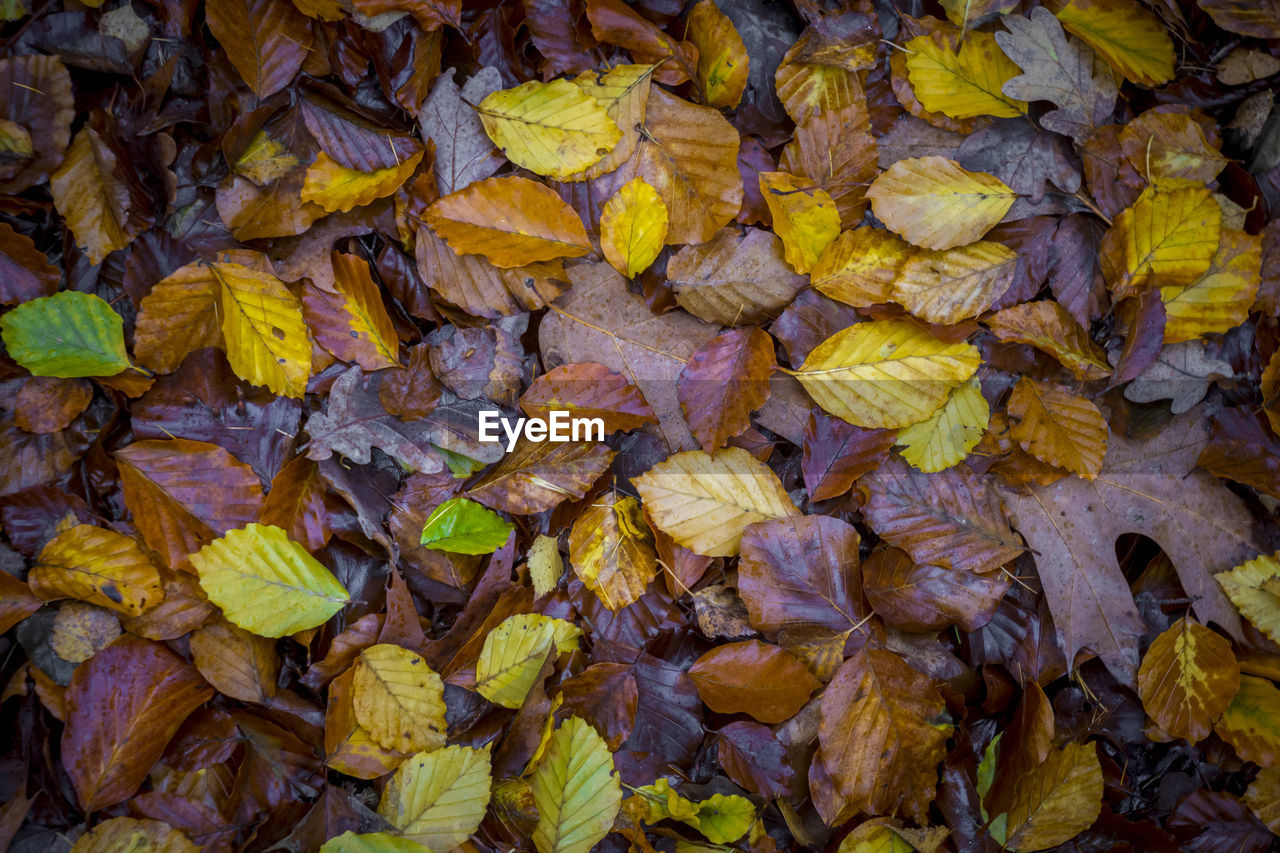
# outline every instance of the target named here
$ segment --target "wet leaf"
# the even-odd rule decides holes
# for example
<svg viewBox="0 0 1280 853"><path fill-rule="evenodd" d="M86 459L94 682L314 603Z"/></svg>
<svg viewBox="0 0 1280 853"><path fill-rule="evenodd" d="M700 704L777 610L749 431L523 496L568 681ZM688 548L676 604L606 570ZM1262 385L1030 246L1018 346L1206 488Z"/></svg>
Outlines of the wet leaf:
<svg viewBox="0 0 1280 853"><path fill-rule="evenodd" d="M104 300L94 295L72 292L65 292L25 302L0 318L0 326L5 346L12 358L36 376L73 377L115 375L132 367L124 342L122 318Z"/></svg>
<svg viewBox="0 0 1280 853"><path fill-rule="evenodd" d="M429 516L421 532L421 544L431 549L464 554L484 554L491 553L501 547L507 540L514 527L492 511L472 501L461 497L444 501Z"/></svg>
<svg viewBox="0 0 1280 853"><path fill-rule="evenodd" d="M532 838L539 853L586 853L609 832L621 804L621 793L612 758L603 740L587 723L576 717L570 717L552 733L542 759L532 773L530 784L539 819Z"/></svg>
<svg viewBox="0 0 1280 853"><path fill-rule="evenodd" d="M352 700L356 721L378 746L403 753L430 752L442 747L445 737L445 717L444 686L439 675L431 669L423 658L409 650L393 644L380 643L362 650L356 657L352 669Z"/></svg>
<svg viewBox="0 0 1280 853"><path fill-rule="evenodd" d="M1163 730L1174 736L1197 742L1208 736L1214 722L1230 704L1240 685L1240 668L1227 640L1208 628L1184 617L1154 640L1144 656L1138 675L1139 695L1148 714Z"/></svg>
<svg viewBox="0 0 1280 853"><path fill-rule="evenodd" d="M581 632L573 623L536 614L524 614L509 617L486 635L476 666L476 689L487 699L503 707L519 709L537 680L549 653L554 649L557 655L574 650Z"/></svg>
<svg viewBox="0 0 1280 853"><path fill-rule="evenodd" d="M754 640L750 640L716 647L701 657L690 667L689 675L697 687L702 700L714 711L727 714L746 713L763 723L779 723L793 716L808 701L811 693L821 685L798 659L781 648Z"/></svg>

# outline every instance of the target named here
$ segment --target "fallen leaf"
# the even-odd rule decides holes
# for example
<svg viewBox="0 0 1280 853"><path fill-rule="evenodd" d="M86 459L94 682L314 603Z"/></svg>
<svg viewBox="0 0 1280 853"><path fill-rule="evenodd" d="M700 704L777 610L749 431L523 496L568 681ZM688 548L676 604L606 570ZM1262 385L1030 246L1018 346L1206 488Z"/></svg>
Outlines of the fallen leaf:
<svg viewBox="0 0 1280 853"><path fill-rule="evenodd" d="M984 173L966 171L953 161L934 156L900 160L876 178L867 192L874 214L891 229L915 245L934 250L948 249L977 241L1006 214L1015 200L1014 192L1000 180Z"/></svg>

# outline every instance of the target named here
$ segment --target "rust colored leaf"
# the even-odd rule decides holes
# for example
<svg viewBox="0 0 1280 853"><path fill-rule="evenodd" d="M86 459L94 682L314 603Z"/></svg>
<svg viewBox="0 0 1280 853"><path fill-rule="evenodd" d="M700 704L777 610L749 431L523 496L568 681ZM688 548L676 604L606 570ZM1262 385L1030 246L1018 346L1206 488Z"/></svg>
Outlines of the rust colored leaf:
<svg viewBox="0 0 1280 853"><path fill-rule="evenodd" d="M769 335L756 327L729 331L709 341L691 356L679 379L678 392L687 423L705 451L714 451L749 428L752 412L764 405L770 393L769 378L776 365L773 342Z"/></svg>
<svg viewBox="0 0 1280 853"><path fill-rule="evenodd" d="M536 442L525 439L504 457L500 464L473 485L468 494L476 500L496 509L519 515L527 515L551 509L566 499L583 498L589 486L607 470L616 453L602 444L581 442Z"/></svg>
<svg viewBox="0 0 1280 853"><path fill-rule="evenodd" d="M88 406L93 396L93 386L85 380L48 377L32 377L20 390L16 398L15 425L29 432L44 434L55 433L67 428Z"/></svg>
<svg viewBox="0 0 1280 853"><path fill-rule="evenodd" d="M122 802L135 792L187 715L213 695L194 667L164 647L148 640L123 638L76 669L67 692L67 725L62 738L62 763L71 778L81 807L89 812Z"/></svg>
<svg viewBox="0 0 1280 853"><path fill-rule="evenodd" d="M210 29L221 44L232 64L250 89L260 98L265 98L286 87L301 68L312 41L310 22L290 3L282 3L275 0L211 0L207 7L207 18Z"/></svg>
<svg viewBox="0 0 1280 853"><path fill-rule="evenodd" d="M552 410L568 411L574 417L603 419L606 433L638 429L648 423L658 423L653 411L638 389L621 375L598 363L585 362L558 366L534 380L521 398L520 406L528 415L546 418Z"/></svg>
<svg viewBox="0 0 1280 853"><path fill-rule="evenodd" d="M717 713L746 713L764 723L778 723L790 718L808 701L811 693L821 685L799 660L781 648L755 640L749 640L716 647L698 659L689 669L689 677L693 680L704 703Z"/></svg>
<svg viewBox="0 0 1280 853"><path fill-rule="evenodd" d="M907 553L897 548L875 551L862 566L863 589L875 612L889 626L912 632L936 631L951 625L959 625L967 631L976 631L991 620L1004 595L1014 581L1011 575L1000 571L981 574L915 563Z"/></svg>

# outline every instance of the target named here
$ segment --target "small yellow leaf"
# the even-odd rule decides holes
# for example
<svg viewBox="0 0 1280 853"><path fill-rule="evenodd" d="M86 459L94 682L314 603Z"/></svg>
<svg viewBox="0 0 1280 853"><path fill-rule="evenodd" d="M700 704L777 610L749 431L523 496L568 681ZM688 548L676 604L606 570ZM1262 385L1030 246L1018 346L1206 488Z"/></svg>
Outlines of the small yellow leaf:
<svg viewBox="0 0 1280 853"><path fill-rule="evenodd" d="M63 604L55 615L50 642L51 648L59 658L72 663L80 663L86 661L121 635L122 631L118 616L106 609L79 602L71 601Z"/></svg>
<svg viewBox="0 0 1280 853"><path fill-rule="evenodd" d="M244 528L232 530L189 556L210 601L222 609L228 620L240 627L265 637L282 637L322 625L349 600L348 592L337 579L299 544L290 540L282 529L270 525L250 524Z"/></svg>
<svg viewBox="0 0 1280 853"><path fill-rule="evenodd" d="M681 545L703 556L737 556L743 529L758 521L800 515L775 473L743 448L727 447L712 455L702 451L688 451L674 454L632 480L653 523Z"/></svg>
<svg viewBox="0 0 1280 853"><path fill-rule="evenodd" d="M489 750L457 746L447 746L432 752L418 753L402 763L387 783L378 806L378 813L407 838L432 850L447 851L459 846L478 828L488 808L491 782Z"/></svg>
<svg viewBox="0 0 1280 853"><path fill-rule="evenodd" d="M543 596L555 589L563 575L564 569L563 561L559 551L556 538L539 534L530 547L527 558L530 578L537 598Z"/></svg>
<svg viewBox="0 0 1280 853"><path fill-rule="evenodd" d="M1184 617L1155 639L1144 656L1138 674L1138 692L1147 713L1163 730L1174 736L1195 743L1210 735L1213 724L1229 705L1239 688L1240 668L1229 641L1209 628Z"/></svg>
<svg viewBox="0 0 1280 853"><path fill-rule="evenodd" d="M913 314L930 323L951 324L979 315L989 309L1008 289L1013 281L1017 260L1017 253L1002 244L988 241L980 241L939 252L921 252L905 261L893 286L893 299Z"/></svg>
<svg viewBox="0 0 1280 853"><path fill-rule="evenodd" d="M895 443L903 446L901 454L906 461L922 471L931 473L944 470L962 461L981 439L988 425L990 416L989 406L981 391L981 385L975 378L953 391L944 406L925 421L900 430Z"/></svg>
<svg viewBox="0 0 1280 853"><path fill-rule="evenodd" d="M987 115L999 117L1017 117L1027 113L1027 104L1003 94L1002 84L1023 72L1002 52L991 32L967 31L957 47L959 32L938 32L913 38L904 45L909 80L916 96L925 109L959 119Z"/></svg>
<svg viewBox="0 0 1280 853"><path fill-rule="evenodd" d="M425 152L419 151L397 165L369 172L346 168L322 151L307 169L301 192L302 201L317 204L328 212L346 212L392 194L414 173Z"/></svg>
<svg viewBox="0 0 1280 853"><path fill-rule="evenodd" d="M555 178L564 178L598 163L623 137L619 127L596 99L569 80L558 79L547 83L529 81L513 88L493 92L482 101L477 111L487 134L512 162L537 174Z"/></svg>
<svg viewBox="0 0 1280 853"><path fill-rule="evenodd" d="M162 600L164 596L158 569L134 539L108 529L81 524L59 534L45 544L29 574L28 581L33 592L44 599L75 598L132 616L137 616Z"/></svg>
<svg viewBox="0 0 1280 853"><path fill-rule="evenodd" d="M837 333L813 349L799 370L791 371L821 408L857 426L890 429L910 426L927 419L945 404L952 391L973 376L981 360L977 349L967 342L945 343L913 323L895 319L860 323Z"/></svg>
<svg viewBox="0 0 1280 853"><path fill-rule="evenodd" d="M716 108L731 109L738 105L747 84L749 60L748 53L742 39L732 21L719 10L714 0L699 0L687 14L687 37L698 50L697 76L705 95L705 103Z"/></svg>
<svg viewBox="0 0 1280 853"><path fill-rule="evenodd" d="M234 170L260 187L264 187L279 179L301 164L301 160L282 143L272 137L265 131L259 130L233 165Z"/></svg>
<svg viewBox="0 0 1280 853"><path fill-rule="evenodd" d="M600 222L600 238L602 251L607 261L623 275L633 278L652 264L664 246L669 222L666 206L654 188L638 176L622 186L603 207Z"/></svg>
<svg viewBox="0 0 1280 853"><path fill-rule="evenodd" d="M602 496L574 522L569 542L571 562L575 572L587 587L611 610L617 610L632 603L642 595L658 571L657 556L652 535L635 498L615 494Z"/></svg>
<svg viewBox="0 0 1280 853"><path fill-rule="evenodd" d="M553 190L541 183L520 176L508 176L478 181L433 203L425 212L424 221L459 254L481 254L498 268L512 268L563 257L577 257L591 252L591 245L579 215Z"/></svg>
<svg viewBox="0 0 1280 853"><path fill-rule="evenodd" d="M1274 641L1280 642L1280 594L1274 586L1280 580L1280 551L1270 556L1261 555L1238 566L1229 571L1216 574L1215 578L1223 590L1244 616L1258 629Z"/></svg>
<svg viewBox="0 0 1280 853"><path fill-rule="evenodd" d="M558 655L576 648L581 629L569 622L537 614L520 614L507 618L486 636L476 667L476 689L488 700L504 707L516 709L520 708L540 673L548 655L554 646Z"/></svg>
<svg viewBox="0 0 1280 853"><path fill-rule="evenodd" d="M444 745L446 736L445 707L442 680L420 656L409 650L393 644L379 643L361 651L353 666L352 699L356 720L381 747L404 753L428 752Z"/></svg>
<svg viewBox="0 0 1280 853"><path fill-rule="evenodd" d="M222 330L228 361L237 375L255 385L264 385L275 393L297 398L304 397L311 369L311 346L300 302L275 276L233 263L214 263L209 268L220 287L219 305L222 312Z"/></svg>
<svg viewBox="0 0 1280 853"><path fill-rule="evenodd" d="M934 250L948 249L977 241L1001 220L1017 198L1017 194L997 178L989 174L965 170L953 161L936 155L898 161L876 179L867 192L875 215L891 229L915 245Z"/></svg>
<svg viewBox="0 0 1280 853"><path fill-rule="evenodd" d="M1264 768L1280 768L1280 691L1270 680L1248 675L1241 675L1239 690L1215 727L1215 732L1234 748L1241 759L1253 762Z"/></svg>
<svg viewBox="0 0 1280 853"><path fill-rule="evenodd" d="M1173 42L1157 17L1134 0L1070 0L1056 14L1066 30L1083 40L1118 72L1130 81L1149 86L1159 86L1174 77L1175 54Z"/></svg>
<svg viewBox="0 0 1280 853"><path fill-rule="evenodd" d="M1105 418L1095 404L1081 396L1070 393L1052 384L1023 377L1015 387L1006 407L1010 415L1021 420L1011 428L1010 434L1024 450L1040 460L1072 472L1088 480L1094 480L1100 473L1108 442L1108 430Z"/></svg>
<svg viewBox="0 0 1280 853"><path fill-rule="evenodd" d="M783 242L785 259L797 273L806 274L812 269L825 250L840 234L840 215L830 195L810 182L783 172L760 172L759 177L760 190L771 214L775 231Z"/></svg>

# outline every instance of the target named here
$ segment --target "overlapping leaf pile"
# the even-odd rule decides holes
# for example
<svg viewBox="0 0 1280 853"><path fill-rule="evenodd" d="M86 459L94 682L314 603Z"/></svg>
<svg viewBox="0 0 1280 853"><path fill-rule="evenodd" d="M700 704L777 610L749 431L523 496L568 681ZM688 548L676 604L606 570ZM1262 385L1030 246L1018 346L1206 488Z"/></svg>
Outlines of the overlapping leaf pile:
<svg viewBox="0 0 1280 853"><path fill-rule="evenodd" d="M503 851L895 851L1273 849L1280 826L1280 234L1280 113L1273 116L1280 24L1275 3L982 0L933 4L623 0L237 0L50 3L0 2L0 659L0 850ZM604 432L542 442L532 430L484 441L482 415L590 419Z"/></svg>

